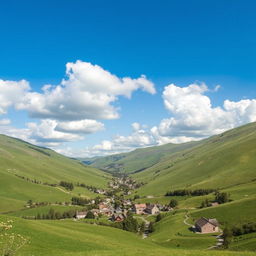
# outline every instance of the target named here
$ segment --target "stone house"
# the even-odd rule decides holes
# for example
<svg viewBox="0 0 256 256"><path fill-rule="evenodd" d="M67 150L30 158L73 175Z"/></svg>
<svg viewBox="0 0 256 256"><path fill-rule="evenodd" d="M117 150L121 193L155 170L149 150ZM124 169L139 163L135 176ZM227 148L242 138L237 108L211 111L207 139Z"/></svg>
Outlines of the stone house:
<svg viewBox="0 0 256 256"><path fill-rule="evenodd" d="M219 226L219 224L217 220L215 219L209 219L202 217L196 221L195 226L196 230L201 233L213 233L218 232L220 231Z"/></svg>
<svg viewBox="0 0 256 256"><path fill-rule="evenodd" d="M146 213L154 215L160 213L160 211L157 205L153 204L148 204L145 210Z"/></svg>

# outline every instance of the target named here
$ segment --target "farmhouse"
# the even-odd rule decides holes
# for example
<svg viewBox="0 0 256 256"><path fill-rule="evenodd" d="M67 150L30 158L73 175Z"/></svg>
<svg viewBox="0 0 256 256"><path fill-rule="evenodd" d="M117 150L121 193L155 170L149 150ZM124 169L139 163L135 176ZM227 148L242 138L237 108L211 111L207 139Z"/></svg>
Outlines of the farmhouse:
<svg viewBox="0 0 256 256"><path fill-rule="evenodd" d="M202 217L196 221L195 226L198 232L203 233L210 233L219 232L219 225L217 220L215 219L209 219Z"/></svg>
<svg viewBox="0 0 256 256"><path fill-rule="evenodd" d="M75 215L76 219L84 219L86 217L87 213L86 211L81 212L77 211L76 213L76 217Z"/></svg>
<svg viewBox="0 0 256 256"><path fill-rule="evenodd" d="M144 214L145 212L144 211L146 210L147 206L146 204L134 204L133 209L133 211L137 214Z"/></svg>
<svg viewBox="0 0 256 256"><path fill-rule="evenodd" d="M154 215L159 213L160 211L157 205L153 204L148 204L146 209L145 210L146 213Z"/></svg>

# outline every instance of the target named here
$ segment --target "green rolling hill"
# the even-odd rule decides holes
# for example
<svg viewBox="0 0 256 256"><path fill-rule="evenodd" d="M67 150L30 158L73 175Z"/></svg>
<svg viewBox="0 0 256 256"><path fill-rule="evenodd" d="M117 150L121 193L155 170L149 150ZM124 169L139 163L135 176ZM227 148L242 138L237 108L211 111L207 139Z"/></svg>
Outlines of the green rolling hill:
<svg viewBox="0 0 256 256"><path fill-rule="evenodd" d="M140 172L154 165L160 161L164 157L174 153L179 152L185 149L191 148L201 143L199 142L188 142L190 143L178 144L166 144L161 146L144 148L137 149L131 152L119 154L112 155L105 157L99 157L88 159L79 159L84 163L106 171L114 173L126 173L128 174L133 173Z"/></svg>
<svg viewBox="0 0 256 256"><path fill-rule="evenodd" d="M150 239L143 239L136 234L118 229L107 227L88 224L78 221L69 220L51 221L28 220L0 215L0 222L12 219L13 220L12 229L8 232L13 232L16 236L20 235L26 239L27 239L27 243L19 250L17 255L22 256L32 255L43 256L52 256L56 255L75 256L102 256L113 256L117 255L128 256L140 255L145 254L151 256L169 255L172 256L230 256L253 256L256 254L252 252L241 252L198 250L186 250L169 248L156 243Z"/></svg>
<svg viewBox="0 0 256 256"><path fill-rule="evenodd" d="M94 197L96 195L85 189L76 188L70 193L60 186L55 187L47 185L43 185L43 183L54 184L58 184L62 180L75 183L79 182L94 186L101 188L105 188L110 177L108 174L94 168L85 166L78 161L63 156L49 149L38 147L23 141L3 135L0 135L0 208L0 212L5 212L23 208L24 204L30 199L34 201L46 201L50 202L61 201L70 201L71 196L80 193L88 197ZM35 180L40 182L41 184L34 183Z"/></svg>
<svg viewBox="0 0 256 256"><path fill-rule="evenodd" d="M200 188L223 189L230 189L239 185L248 184L250 191L255 191L256 171L256 123L253 123L231 130L219 135L203 140L199 144L192 148L177 152L164 157L158 163L147 169L141 172L133 174L132 177L137 180L148 183L137 191L141 195L154 195L159 196L164 195L167 191L175 189L193 189ZM237 188L233 188L234 192Z"/></svg>
<svg viewBox="0 0 256 256"><path fill-rule="evenodd" d="M90 166L83 164L79 161L65 157L49 149L38 147L16 139L0 135L0 221L14 220L12 232L28 238L29 243L22 247L18 255L72 255L76 256L89 255L125 255L129 256L144 254L155 256L161 255L216 256L243 256L256 255L255 233L247 234L236 238L230 245L230 250L205 250L216 243L216 237L211 234L205 235L193 233L184 222L185 218L192 225L199 217L217 218L223 228L227 226L241 225L248 222L256 222L255 210L256 206L256 123L252 123L201 141L177 145L173 144L136 150L129 153L93 159ZM95 168L96 166L109 172L127 173L134 179L145 184L134 191L129 197L140 195L136 202L167 203L172 199L176 199L179 204L175 211L167 213L165 217L154 225L155 231L146 239L141 239L141 236L115 228L89 224L84 221L74 221L70 219L60 220L32 220L22 219L21 216L32 217L41 214L45 214L52 208L60 212L72 209L83 209L78 206L57 205L53 202L61 202L70 201L71 197L79 195L92 198L98 195L76 185L74 190L70 192L59 186L50 186L42 183L57 184L62 180L75 183L80 182L100 188L105 188L112 175ZM214 200L214 193L201 196L164 196L167 191L178 189L207 189L217 189L230 195L231 201L214 207L199 208L201 202L206 199ZM46 201L54 204L35 208L23 208L29 198L35 201ZM149 216L147 220L154 220L155 216ZM34 180L42 182L37 184Z"/></svg>

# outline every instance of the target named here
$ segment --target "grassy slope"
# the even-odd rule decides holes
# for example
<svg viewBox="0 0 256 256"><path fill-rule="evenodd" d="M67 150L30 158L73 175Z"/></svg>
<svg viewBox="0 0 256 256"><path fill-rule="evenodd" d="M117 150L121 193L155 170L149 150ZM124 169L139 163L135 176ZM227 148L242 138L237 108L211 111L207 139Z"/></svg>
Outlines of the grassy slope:
<svg viewBox="0 0 256 256"><path fill-rule="evenodd" d="M137 149L131 152L104 157L100 158L92 159L92 166L102 169L105 169L112 172L118 171L121 172L130 173L137 172L150 167L155 164L159 162L164 156L178 152L187 148L190 148L198 144L198 142L189 142L191 143L177 144L168 144L160 146L154 147L150 147L141 149Z"/></svg>
<svg viewBox="0 0 256 256"><path fill-rule="evenodd" d="M84 256L88 255L93 256L99 255L104 256L120 255L124 256L128 256L146 254L150 256L166 255L179 256L183 255L192 256L201 256L205 255L214 256L227 256L231 255L240 256L252 256L256 253L248 252L239 253L241 252L205 251L181 250L169 249L156 244L148 240L143 240L134 234L117 229L106 227L82 223L69 220L61 221L31 221L14 218L13 228L12 232L23 235L29 239L29 243L20 250L17 255L20 256L26 255L49 256L57 255L70 256ZM0 216L0 220L4 220L11 218L6 216Z"/></svg>
<svg viewBox="0 0 256 256"><path fill-rule="evenodd" d="M72 195L80 193L85 196L90 197L95 196L92 193L85 189L77 188L71 193L68 192L58 187L53 187L32 183L17 177L15 174L37 180L42 182L57 183L62 180L74 182L82 182L88 185L91 185L99 187L105 187L109 178L109 175L91 167L87 167L76 161L63 156L51 150L41 148L13 138L2 135L0 135L0 198L1 202L0 207L0 212L4 212L12 210L21 209L27 200L55 202L56 201L70 201Z"/></svg>
<svg viewBox="0 0 256 256"><path fill-rule="evenodd" d="M191 189L196 188L229 188L236 185L249 183L256 179L255 165L256 167L256 122L251 124L232 130L220 135L205 140L199 145L193 148L182 151L165 158L157 164L150 168L142 172L133 175L134 178L140 181L146 181L148 184L140 188L138 193L142 195L162 195L169 190L179 188L187 188ZM250 188L255 190L255 183Z"/></svg>

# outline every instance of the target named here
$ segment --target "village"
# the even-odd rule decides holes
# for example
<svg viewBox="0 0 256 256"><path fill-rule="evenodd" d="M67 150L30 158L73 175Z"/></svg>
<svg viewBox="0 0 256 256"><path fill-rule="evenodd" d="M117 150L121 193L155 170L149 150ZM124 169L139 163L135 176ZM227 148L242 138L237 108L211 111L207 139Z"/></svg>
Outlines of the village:
<svg viewBox="0 0 256 256"><path fill-rule="evenodd" d="M106 196L99 200L98 201L98 205L93 199L90 203L97 207L88 210L76 211L75 218L77 220L86 219L97 219L104 218L113 223L120 223L126 220L127 217L132 215L134 219L135 218L139 218L143 220L144 224L143 237L147 237L149 232L148 231L150 223L146 218L151 215L155 217L161 216L161 213L166 213L174 211L175 205L168 204L150 203L137 203L136 198L136 195L133 199L129 198L128 200L127 196L132 194L132 191L140 186L140 184L136 184L131 178L124 176L118 178L114 178L112 182L109 183L110 190L105 190L95 189L94 192ZM202 234L215 233L221 232L220 225L216 219L209 219L202 217L194 222L194 226L188 223L184 219L184 224L188 225L191 231ZM214 202L211 206L216 206L219 204ZM220 237L218 240L219 242L223 241ZM221 246L221 243L217 244Z"/></svg>

